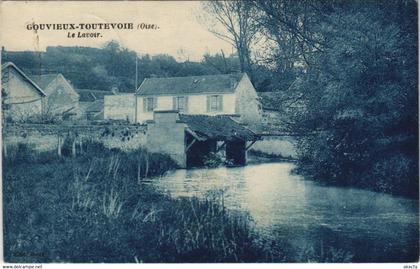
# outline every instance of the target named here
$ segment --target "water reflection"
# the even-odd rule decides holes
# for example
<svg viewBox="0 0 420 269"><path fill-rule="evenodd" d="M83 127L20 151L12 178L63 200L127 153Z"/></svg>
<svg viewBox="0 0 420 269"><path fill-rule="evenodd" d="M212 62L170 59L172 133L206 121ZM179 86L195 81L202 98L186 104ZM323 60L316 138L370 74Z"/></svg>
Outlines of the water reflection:
<svg viewBox="0 0 420 269"><path fill-rule="evenodd" d="M179 170L159 180L152 181L155 186L162 191L170 193L173 197L203 197L210 192L223 191L224 195L225 206L230 209L245 211L249 213L261 233L276 240L283 240L295 248L303 249L308 245L315 248L333 247L345 250L355 254L354 259L358 261L412 261L418 258L418 201L350 188L325 187L291 174L294 165L290 163L271 163L237 168L230 168Z"/></svg>

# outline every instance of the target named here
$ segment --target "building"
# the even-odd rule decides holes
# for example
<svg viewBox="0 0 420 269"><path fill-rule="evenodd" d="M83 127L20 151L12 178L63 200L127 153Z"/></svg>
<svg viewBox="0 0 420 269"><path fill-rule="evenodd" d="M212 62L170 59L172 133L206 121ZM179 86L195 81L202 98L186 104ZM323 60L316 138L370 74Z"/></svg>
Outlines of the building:
<svg viewBox="0 0 420 269"><path fill-rule="evenodd" d="M104 98L109 95L113 95L116 93L113 91L98 90L82 89L76 89L80 97L79 102L79 106L82 114L82 118L88 120L100 120L104 119Z"/></svg>
<svg viewBox="0 0 420 269"><path fill-rule="evenodd" d="M181 168L200 166L204 165L207 158L223 152L224 160L232 165L246 165L247 151L260 137L251 130L238 122L232 116L226 115L193 115L181 114L176 110L169 110L167 111L156 111L153 113L154 119L147 121L147 127L146 148L151 152L156 152L168 154Z"/></svg>
<svg viewBox="0 0 420 269"><path fill-rule="evenodd" d="M10 119L16 121L25 120L33 116L42 114L44 109L46 98L46 94L40 86L36 83L12 62L7 62L2 65L2 106L5 119Z"/></svg>
<svg viewBox="0 0 420 269"><path fill-rule="evenodd" d="M79 95L72 86L69 82L63 75L59 73L49 74L35 75L29 76L33 81L43 89L47 96L47 100L45 104L44 112L54 115L58 115L64 117L76 117L80 116L79 107Z"/></svg>
<svg viewBox="0 0 420 269"><path fill-rule="evenodd" d="M136 97L134 93L118 93L114 95L108 95L104 96L104 119L123 120L130 122L136 122Z"/></svg>
<svg viewBox="0 0 420 269"><path fill-rule="evenodd" d="M244 73L198 76L163 78L146 78L135 93L131 94L116 96L107 96L105 99L105 105L106 109L104 115L105 119L130 119L130 121L143 123L153 119L153 112L163 110L176 110L183 114L202 115L240 115L240 121L252 124L260 121L261 117L261 111L257 93L248 76Z"/></svg>

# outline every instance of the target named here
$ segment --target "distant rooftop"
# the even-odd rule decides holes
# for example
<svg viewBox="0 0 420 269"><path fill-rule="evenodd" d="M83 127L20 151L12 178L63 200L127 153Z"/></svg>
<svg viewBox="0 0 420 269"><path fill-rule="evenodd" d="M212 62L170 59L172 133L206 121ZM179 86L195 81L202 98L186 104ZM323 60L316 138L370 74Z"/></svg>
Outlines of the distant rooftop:
<svg viewBox="0 0 420 269"><path fill-rule="evenodd" d="M137 95L147 96L156 95L194 94L211 93L233 93L236 87L245 74L246 73L236 73L232 74L211 75L199 76L178 77L162 78L146 78L137 90Z"/></svg>
<svg viewBox="0 0 420 269"><path fill-rule="evenodd" d="M30 78L41 87L45 92L45 90L50 83L56 78L60 75L57 73L54 74L50 74L34 75L30 75Z"/></svg>
<svg viewBox="0 0 420 269"><path fill-rule="evenodd" d="M103 101L105 95L113 95L115 94L111 91L100 90L80 89L76 89L76 92L79 94L80 98L80 102L93 102L97 100L101 100Z"/></svg>
<svg viewBox="0 0 420 269"><path fill-rule="evenodd" d="M96 100L90 103L86 108L86 112L99 112L103 111L104 107L104 101L102 100Z"/></svg>

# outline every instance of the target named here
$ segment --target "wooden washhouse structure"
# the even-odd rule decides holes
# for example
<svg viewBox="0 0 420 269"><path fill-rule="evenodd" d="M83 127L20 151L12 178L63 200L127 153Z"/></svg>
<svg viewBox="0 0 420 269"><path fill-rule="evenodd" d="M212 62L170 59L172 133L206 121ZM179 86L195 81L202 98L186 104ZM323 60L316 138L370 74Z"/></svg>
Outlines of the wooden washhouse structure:
<svg viewBox="0 0 420 269"><path fill-rule="evenodd" d="M234 119L238 117L234 115L195 115L179 114L177 110L154 111L154 120L147 122L147 139L146 146L149 151L168 154L183 168L195 167L204 165L204 160L209 156L218 152L223 151L224 158L232 165L238 166L246 164L247 155L247 151L260 137L255 133L244 125Z"/></svg>

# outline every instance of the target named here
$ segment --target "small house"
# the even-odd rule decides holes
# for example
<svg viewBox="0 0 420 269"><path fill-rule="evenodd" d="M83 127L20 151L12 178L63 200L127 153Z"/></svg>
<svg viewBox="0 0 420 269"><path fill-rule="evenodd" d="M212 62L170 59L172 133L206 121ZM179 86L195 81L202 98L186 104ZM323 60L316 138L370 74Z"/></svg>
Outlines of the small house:
<svg viewBox="0 0 420 269"><path fill-rule="evenodd" d="M116 93L112 91L100 90L80 89L76 89L80 97L79 102L80 109L82 112L82 118L88 120L100 120L104 119L104 100L105 96L112 95Z"/></svg>
<svg viewBox="0 0 420 269"><path fill-rule="evenodd" d="M7 62L2 65L2 107L5 119L11 119L15 121L25 120L33 116L43 114L45 100L47 95L46 94L41 87L12 62Z"/></svg>
<svg viewBox="0 0 420 269"><path fill-rule="evenodd" d="M59 115L67 118L70 114L74 118L80 115L79 108L79 95L67 79L63 75L59 73L54 74L49 74L35 75L31 76L32 80L43 89L47 96L47 100L45 104L45 113L49 113L53 115Z"/></svg>
<svg viewBox="0 0 420 269"><path fill-rule="evenodd" d="M136 112L135 114L136 108L136 96L132 93L117 93L114 95L110 95L104 96L104 119L123 120L130 122L135 122Z"/></svg>
<svg viewBox="0 0 420 269"><path fill-rule="evenodd" d="M259 122L261 118L261 111L258 96L247 74L243 73L237 73L233 74L229 74L163 78L146 78L141 84L136 92L130 95L116 97L114 96L105 98L105 107L110 109L105 110L105 118L112 119L128 118L133 122L143 123L149 120L153 120L153 111L170 110L178 110L181 114L196 115L239 115L241 121L250 124Z"/></svg>
<svg viewBox="0 0 420 269"><path fill-rule="evenodd" d="M201 166L205 165L205 160L210 157L216 155L222 151L224 152L224 161L233 165L238 166L245 165L247 160L247 151L260 137L256 133L249 129L244 125L235 120L235 116L225 115L195 115L181 114L176 110L169 110L165 111L155 111L153 114L153 120L147 120L146 148L151 152L156 152L168 154L181 168L185 168Z"/></svg>

